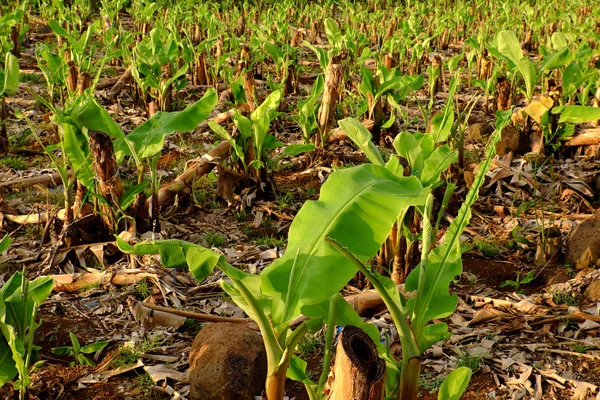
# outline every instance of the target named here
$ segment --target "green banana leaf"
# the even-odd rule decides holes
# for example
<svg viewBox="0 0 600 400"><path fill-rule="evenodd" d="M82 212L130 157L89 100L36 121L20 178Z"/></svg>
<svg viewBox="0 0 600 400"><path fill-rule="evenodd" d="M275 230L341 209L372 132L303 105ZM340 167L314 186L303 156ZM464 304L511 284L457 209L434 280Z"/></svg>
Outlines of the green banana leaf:
<svg viewBox="0 0 600 400"><path fill-rule="evenodd" d="M174 132L186 132L194 129L209 116L217 102L218 97L214 89L209 89L202 98L182 111L176 112L158 112L144 123L136 128L130 133L126 137L133 145L138 157L142 159L150 158L162 150L166 136ZM117 139L114 144L117 159L121 160L125 155L131 155L130 149L122 139Z"/></svg>
<svg viewBox="0 0 600 400"><path fill-rule="evenodd" d="M7 233L0 241L0 254L1 254L6 250L7 250L12 243L12 239Z"/></svg>
<svg viewBox="0 0 600 400"><path fill-rule="evenodd" d="M349 117L338 122L339 126L350 139L364 152L371 163L375 165L384 166L385 164L380 152L372 141L372 135L359 121L353 118Z"/></svg>
<svg viewBox="0 0 600 400"><path fill-rule="evenodd" d="M236 282L242 282L262 308L265 314L269 316L270 301L260 294L260 276L246 273L228 264L223 256L201 246L180 240L166 240L142 242L132 246L117 236L116 241L120 250L127 254L146 255L159 254L164 267L168 268L187 267L197 281L202 282L217 267L221 269L233 283L221 280L221 287L231 296L233 301L245 311L249 317L256 321L256 316L252 308L248 306L246 300L235 285Z"/></svg>
<svg viewBox="0 0 600 400"><path fill-rule="evenodd" d="M63 132L63 148L72 165L73 170L78 180L86 187L92 187L94 176L87 137L79 128L67 123L61 124Z"/></svg>
<svg viewBox="0 0 600 400"><path fill-rule="evenodd" d="M472 373L471 369L466 367L460 367L451 372L446 378L442 384L438 393L438 400L459 400L466 389L471 377Z"/></svg>
<svg viewBox="0 0 600 400"><path fill-rule="evenodd" d="M14 95L17 91L20 77L19 76L19 68L18 59L14 55L10 53L6 53L4 68L4 80L3 84L2 95L7 96Z"/></svg>
<svg viewBox="0 0 600 400"><path fill-rule="evenodd" d="M36 307L46 299L52 290L54 280L50 277L40 277L28 283L27 299L24 298L23 287L23 275L17 271L0 289L0 328L3 334L0 338L0 386L13 379L17 374L17 369L24 360L25 347L23 341L26 336L26 330L31 326ZM38 356L35 348L32 354L34 359Z"/></svg>
<svg viewBox="0 0 600 400"><path fill-rule="evenodd" d="M594 121L600 119L600 109L595 107L574 105L569 106L562 106L553 108L552 111L553 114L560 114L559 123L570 123L575 124L589 122Z"/></svg>
<svg viewBox="0 0 600 400"><path fill-rule="evenodd" d="M290 228L286 253L262 272L262 292L278 300L274 301L273 317L275 325L287 323L297 316L301 306L319 303L328 299L345 285L357 271L354 265L343 255L322 240L327 235L348 248L363 262L374 256L386 238L401 209L406 206L424 203L423 188L415 177L401 178L395 176L383 167L367 164L334 172L322 187L320 199L316 201L307 201L297 215Z"/></svg>
<svg viewBox="0 0 600 400"><path fill-rule="evenodd" d="M460 274L462 270L461 252L459 238L469 222L471 215L471 207L478 197L479 188L483 185L485 177L495 153L495 144L500 138L500 132L510 121L510 111L497 113L496 130L491 139L487 149L486 159L479 167L474 181L458 213L457 217L453 220L446 233L444 243L437 247L429 254L425 274L425 285L422 291L418 291L417 296L407 301L407 308L412 311L412 325L416 337L420 337L427 323L434 319L444 318L452 314L456 306L457 296L449 294L449 285L456 275ZM422 271L421 264L408 275L406 282L406 291L418 290L419 276ZM436 330L441 341L445 335L444 329ZM429 338L429 343L436 338ZM420 348L422 353L427 348ZM433 334L433 330L428 333Z"/></svg>
<svg viewBox="0 0 600 400"><path fill-rule="evenodd" d="M531 100L537 78L536 68L532 61L523 56L519 40L517 38L514 32L506 30L498 33L497 41L498 43L498 50L504 58L514 65L521 74L524 79L526 87L527 98Z"/></svg>

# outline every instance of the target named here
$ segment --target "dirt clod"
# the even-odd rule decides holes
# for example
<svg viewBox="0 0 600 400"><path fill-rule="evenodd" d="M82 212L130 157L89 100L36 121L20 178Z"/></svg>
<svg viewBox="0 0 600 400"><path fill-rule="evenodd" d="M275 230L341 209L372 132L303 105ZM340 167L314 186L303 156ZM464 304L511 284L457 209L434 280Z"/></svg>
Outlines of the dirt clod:
<svg viewBox="0 0 600 400"><path fill-rule="evenodd" d="M260 395L266 379L267 361L263 341L257 333L238 324L223 323L207 324L198 334L193 343L189 358L190 366L190 400L253 400L255 395Z"/></svg>
<svg viewBox="0 0 600 400"><path fill-rule="evenodd" d="M570 236L567 245L566 259L567 263L575 266L579 269L596 266L600 260L600 215L597 215L582 222L576 227Z"/></svg>

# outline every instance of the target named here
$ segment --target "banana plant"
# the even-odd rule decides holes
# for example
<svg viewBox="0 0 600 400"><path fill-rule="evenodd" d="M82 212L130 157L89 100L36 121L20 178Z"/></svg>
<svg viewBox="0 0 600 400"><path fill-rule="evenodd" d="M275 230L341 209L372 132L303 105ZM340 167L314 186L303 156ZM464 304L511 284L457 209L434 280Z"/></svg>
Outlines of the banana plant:
<svg viewBox="0 0 600 400"><path fill-rule="evenodd" d="M75 172L77 177L89 188L92 183L92 164L87 143L87 131L94 130L104 132L114 139L113 146L117 161L122 162L125 157L130 157L134 160L137 170L137 188L135 194L142 197L145 167L150 167L151 177L150 185L152 200L156 200L156 192L158 184L158 177L155 169L158 156L162 150L166 137L173 132L184 132L192 130L210 115L218 99L214 89L209 89L202 98L181 111L175 112L158 112L145 122L126 135L103 107L99 105L97 101L89 96L81 98L72 111L68 121L75 127L73 146L79 146L78 150L69 153L69 158L73 164L79 166ZM121 200L114 199L111 206L118 208L120 204L127 203L126 199L133 194L127 192ZM155 226L157 217L156 213L152 218L151 225ZM137 219L138 228L145 226L142 220ZM142 198L138 197L136 204L141 208ZM147 212L142 212L143 218L147 218Z"/></svg>
<svg viewBox="0 0 600 400"><path fill-rule="evenodd" d="M496 38L497 42L497 50L490 46L488 48L492 54L498 58L506 60L510 70L517 72L521 75L525 83L525 93L528 104L533 96L538 77L538 72L536 66L528 57L524 56L518 39L513 31L504 30L499 32Z"/></svg>
<svg viewBox="0 0 600 400"><path fill-rule="evenodd" d="M329 46L328 50L326 50L322 47L318 47L307 41L303 41L303 45L309 48L314 52L323 71L326 71L330 60L332 57L336 57L340 55L344 46L344 37L342 34L338 24L333 18L327 17L324 22L326 34L328 40Z"/></svg>
<svg viewBox="0 0 600 400"><path fill-rule="evenodd" d="M178 64L180 57L180 49L174 34L159 28L154 28L142 41L138 42L133 52L133 65L132 74L141 92L142 97L151 117L154 112L148 103L153 101L157 102L158 110L163 111L172 111L172 92L180 90L187 84L186 73L188 69L187 62L178 68Z"/></svg>
<svg viewBox="0 0 600 400"><path fill-rule="evenodd" d="M7 152L9 148L9 141L5 124L7 113L6 97L13 95L17 92L19 81L19 67L18 60L12 53L6 52L4 63L4 68L0 69L0 84L2 85L0 91L0 154L3 154Z"/></svg>
<svg viewBox="0 0 600 400"><path fill-rule="evenodd" d="M388 69L383 65L379 64L375 75L367 68L361 67L362 80L359 86L359 91L363 97L367 100L368 108L367 118L374 120L374 132L377 142L379 130L382 124L384 107L383 100L389 96L393 97L394 103L397 104L404 100L410 92L420 89L424 81L424 75L412 76L404 76L396 68Z"/></svg>
<svg viewBox="0 0 600 400"><path fill-rule="evenodd" d="M70 58L74 63L77 68L79 73L87 72L91 71L94 63L94 56L97 50L96 46L92 39L93 35L97 33L99 29L99 20L88 26L84 33L80 35L68 31L62 27L59 23L52 19L48 24L55 34L67 40L66 47L68 49L70 54Z"/></svg>
<svg viewBox="0 0 600 400"><path fill-rule="evenodd" d="M450 97L443 113L436 115L431 122L430 133L425 134L419 133L400 132L393 141L393 146L397 153L386 162L373 142L371 133L357 120L349 118L339 121L339 126L358 147L364 152L371 163L388 169L398 176L409 174L417 178L423 186L433 189L445 183L440 179L441 174L458 159L458 153L445 143L452 131L454 120L453 104ZM380 264L386 267L392 262L392 277L397 283L401 283L408 272L410 249L416 238L410 231L409 225L416 225L406 220L411 207L407 207L399 213L396 224L388 241L380 253ZM407 170L400 162L400 158L404 159L408 165Z"/></svg>
<svg viewBox="0 0 600 400"><path fill-rule="evenodd" d="M19 399L25 400L27 387L31 384L30 373L43 365L43 361L37 361L38 357L39 346L34 345L34 337L36 329L42 324L37 318L38 306L48 297L53 287L53 279L49 277L41 277L29 282L22 273L17 272L0 288L0 329L2 333L0 337L0 387L17 377L19 378L13 383L15 390L19 392ZM2 250L4 239L0 245L0 250Z"/></svg>
<svg viewBox="0 0 600 400"><path fill-rule="evenodd" d="M226 130L222 126L212 121L208 123L211 128L220 138L228 141L234 150L234 154L232 158L233 164L237 163L241 164L241 171L257 183L265 182L266 167L269 153L282 145L269 131L271 122L275 117L277 108L281 100L281 91L278 90L272 93L264 100L262 104L253 111L248 119L237 111L233 118L237 129L239 133L235 138Z"/></svg>
<svg viewBox="0 0 600 400"><path fill-rule="evenodd" d="M301 128L303 135L304 142L308 144L310 141L312 136L317 130L318 126L317 122L318 104L319 99L323 91L324 85L324 81L322 76L318 76L314 83L310 94L307 99L298 102L298 114L291 117Z"/></svg>
<svg viewBox="0 0 600 400"><path fill-rule="evenodd" d="M11 31L14 27L18 25L23 18L24 14L22 10L18 9L14 9L13 11L0 16L0 54L4 54L14 49L14 44L11 40Z"/></svg>
<svg viewBox="0 0 600 400"><path fill-rule="evenodd" d="M202 281L216 267L221 269L229 279L220 282L223 288L260 328L267 353L268 365L267 379L265 384L267 400L282 400L284 384L290 363L296 367L300 362L294 356L295 348L307 331L321 326L321 321L304 323L295 329L291 329L291 323L298 317L303 306L318 304L327 301L345 285L356 273L356 267L341 254L323 241L324 237L331 237L351 249L363 263L371 258L385 239L399 211L408 204L423 204L424 199L423 188L415 177L397 177L383 167L374 165L363 165L334 172L322 187L320 201L307 201L298 213L290 228L286 253L258 275L252 275L241 271L229 265L222 256L196 245L176 240L145 242L132 246L117 238L119 249L131 254L160 254L162 263L167 267L187 266L197 280ZM313 389L312 396L318 395Z"/></svg>
<svg viewBox="0 0 600 400"><path fill-rule="evenodd" d="M485 159L479 167L474 181L457 215L448 228L441 244L432 247L434 237L432 223L433 196L429 195L424 207L419 207L423 220L421 262L408 276L406 282L406 292L414 292L416 296L406 299L400 294L392 280L373 271L355 256L349 249L334 238L326 237L325 241L351 261L366 277L381 296L389 311L399 334L402 347L402 360L397 369L401 371L398 383L391 398L406 400L417 399L420 374L421 356L433 344L449 337L447 323L433 321L450 316L454 312L457 302L457 296L449 293L450 282L462 272L462 252L459 238L469 222L471 215L471 207L478 198L478 192L485 180L485 176L495 154L495 145L500 138L500 132L510 121L511 112L497 112L496 130L488 145ZM460 388L455 397L457 400L466 388L471 372L464 370L448 377L454 381L446 385ZM444 400L449 397L439 397Z"/></svg>

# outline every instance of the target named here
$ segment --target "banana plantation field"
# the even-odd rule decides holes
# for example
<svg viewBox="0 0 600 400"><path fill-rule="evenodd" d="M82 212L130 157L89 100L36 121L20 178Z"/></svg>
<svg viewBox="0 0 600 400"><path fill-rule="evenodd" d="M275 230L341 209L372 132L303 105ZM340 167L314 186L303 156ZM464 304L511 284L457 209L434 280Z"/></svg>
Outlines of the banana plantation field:
<svg viewBox="0 0 600 400"><path fill-rule="evenodd" d="M600 6L596 0L402 0L243 1L175 0L0 0L0 399L64 399L317 400L600 399L600 74Z"/></svg>

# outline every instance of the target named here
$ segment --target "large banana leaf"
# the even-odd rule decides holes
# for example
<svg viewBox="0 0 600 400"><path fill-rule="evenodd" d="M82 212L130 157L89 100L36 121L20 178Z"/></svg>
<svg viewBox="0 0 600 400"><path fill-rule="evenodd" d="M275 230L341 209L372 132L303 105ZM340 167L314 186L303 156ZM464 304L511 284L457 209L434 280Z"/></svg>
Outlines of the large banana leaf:
<svg viewBox="0 0 600 400"><path fill-rule="evenodd" d="M406 281L406 291L418 290L417 296L407 302L408 309L412 311L412 325L416 337L420 337L427 323L432 320L446 317L452 314L456 306L457 296L449 294L449 285L456 275L461 274L462 264L459 237L468 224L471 216L471 207L478 197L479 188L483 185L485 177L495 153L495 143L499 140L501 131L510 121L510 111L497 113L496 130L488 146L486 160L480 165L475 179L461 207L457 216L452 222L445 235L444 243L435 248L428 257L425 273L424 287L420 291L419 284L419 276L422 272L421 264L410 273ZM444 339L446 329L435 329L428 332L430 336L437 332L440 336L438 340ZM427 341L431 343L435 338L430 337ZM421 348L422 353L427 348Z"/></svg>
<svg viewBox="0 0 600 400"><path fill-rule="evenodd" d="M323 237L331 237L347 248L363 262L374 256L387 237L401 209L406 206L424 203L423 188L415 177L401 178L397 177L383 167L368 164L334 172L322 187L320 200L306 202L295 218L290 228L286 253L262 272L262 291L274 298L273 320L278 324L284 324L298 315L301 306L319 303L329 298L343 287L356 272L354 265L343 255L323 241Z"/></svg>

